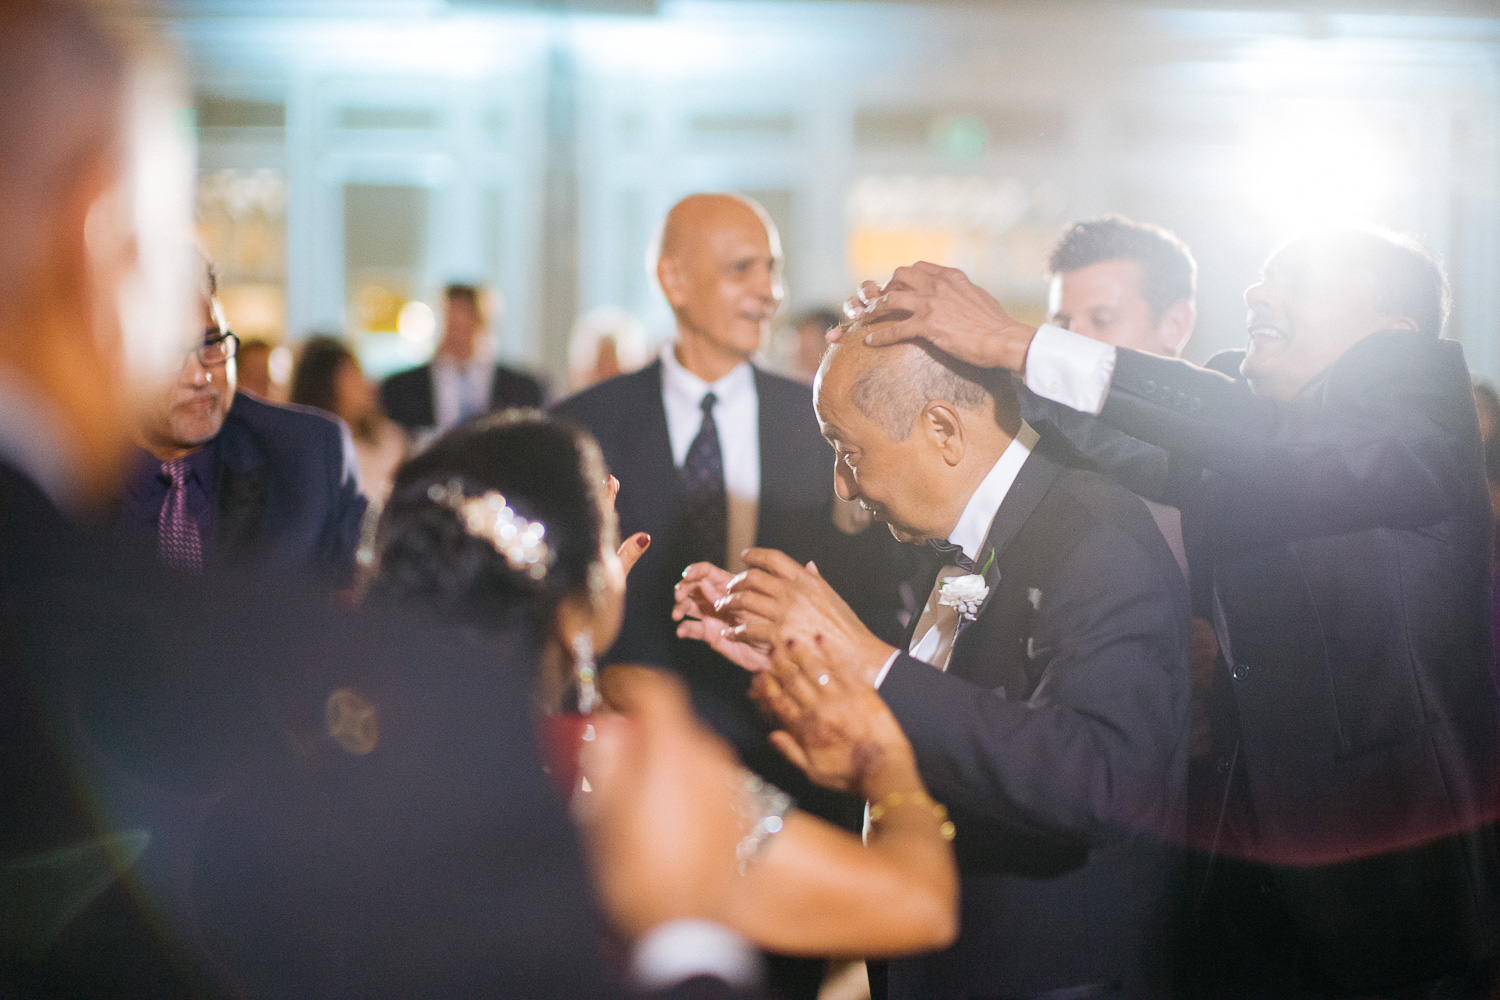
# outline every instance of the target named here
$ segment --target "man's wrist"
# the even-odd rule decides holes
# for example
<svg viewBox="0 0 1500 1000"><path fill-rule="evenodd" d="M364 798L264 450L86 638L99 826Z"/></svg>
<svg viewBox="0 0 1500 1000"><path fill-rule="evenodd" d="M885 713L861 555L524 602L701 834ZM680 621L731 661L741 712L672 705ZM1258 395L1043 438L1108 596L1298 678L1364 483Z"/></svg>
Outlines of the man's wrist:
<svg viewBox="0 0 1500 1000"><path fill-rule="evenodd" d="M1008 356L1002 366L1024 377L1029 350L1038 328L1019 323L1013 323L1001 332L1008 349Z"/></svg>
<svg viewBox="0 0 1500 1000"><path fill-rule="evenodd" d="M898 652L896 648L875 639L861 655L858 661L860 678L873 688L877 688L893 659Z"/></svg>

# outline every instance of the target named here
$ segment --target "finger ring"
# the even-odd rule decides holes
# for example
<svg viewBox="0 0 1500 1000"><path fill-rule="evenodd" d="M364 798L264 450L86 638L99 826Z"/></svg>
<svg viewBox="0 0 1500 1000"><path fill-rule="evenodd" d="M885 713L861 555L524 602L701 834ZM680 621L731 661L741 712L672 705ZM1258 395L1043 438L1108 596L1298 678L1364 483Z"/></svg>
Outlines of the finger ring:
<svg viewBox="0 0 1500 1000"><path fill-rule="evenodd" d="M826 686L830 680L830 674L824 673L819 675L816 682L821 686Z"/></svg>

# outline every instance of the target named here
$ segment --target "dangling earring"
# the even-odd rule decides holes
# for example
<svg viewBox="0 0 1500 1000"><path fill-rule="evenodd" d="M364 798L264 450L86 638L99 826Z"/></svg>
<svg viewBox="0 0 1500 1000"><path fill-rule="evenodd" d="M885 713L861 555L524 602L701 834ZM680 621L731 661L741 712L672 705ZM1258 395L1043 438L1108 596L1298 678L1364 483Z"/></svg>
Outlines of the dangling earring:
<svg viewBox="0 0 1500 1000"><path fill-rule="evenodd" d="M596 665L590 630L586 630L577 634L571 642L577 685L577 706L580 714L589 715L598 704L599 700L596 683Z"/></svg>

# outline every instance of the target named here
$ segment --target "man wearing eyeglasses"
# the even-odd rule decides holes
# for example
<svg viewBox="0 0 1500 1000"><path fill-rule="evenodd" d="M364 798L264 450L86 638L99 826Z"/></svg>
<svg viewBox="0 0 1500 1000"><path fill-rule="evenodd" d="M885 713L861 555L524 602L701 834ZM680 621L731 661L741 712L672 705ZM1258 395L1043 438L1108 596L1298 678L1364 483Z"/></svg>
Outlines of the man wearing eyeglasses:
<svg viewBox="0 0 1500 1000"><path fill-rule="evenodd" d="M366 499L358 492L347 429L318 411L274 405L236 393L235 356L239 340L227 327L218 300L212 263L202 259L198 327L204 329L202 344L184 356L180 373L136 432L138 450L122 501L121 524L127 534L152 546L163 563L186 573L201 573L206 565L236 566L262 572L310 575L338 589L349 586Z"/></svg>

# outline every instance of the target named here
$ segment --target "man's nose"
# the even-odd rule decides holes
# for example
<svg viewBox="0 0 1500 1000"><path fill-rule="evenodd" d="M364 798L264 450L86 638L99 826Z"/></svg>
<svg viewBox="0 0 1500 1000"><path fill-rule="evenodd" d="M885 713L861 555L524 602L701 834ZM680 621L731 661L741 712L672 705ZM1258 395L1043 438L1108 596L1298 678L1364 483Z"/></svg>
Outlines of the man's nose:
<svg viewBox="0 0 1500 1000"><path fill-rule="evenodd" d="M835 467L835 492L840 499L846 502L851 502L860 496L852 472L842 460L836 458Z"/></svg>
<svg viewBox="0 0 1500 1000"><path fill-rule="evenodd" d="M1261 280L1254 283L1245 290L1244 299L1247 305L1253 309L1267 301L1266 286L1265 280Z"/></svg>
<svg viewBox="0 0 1500 1000"><path fill-rule="evenodd" d="M203 365L196 354L190 354L185 364L182 375L183 380L195 386L210 384L214 381L213 371Z"/></svg>

